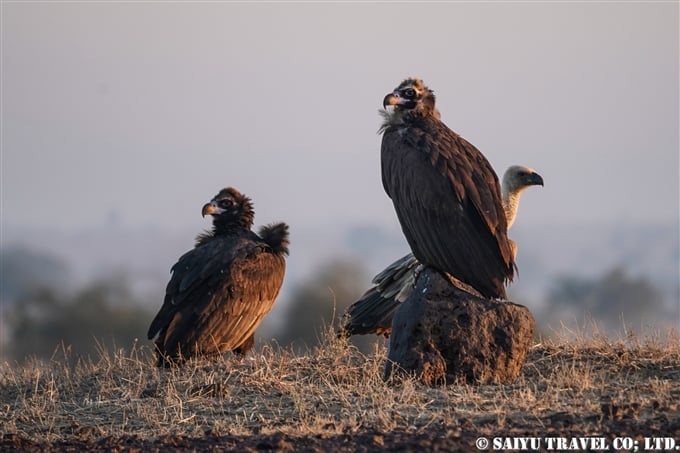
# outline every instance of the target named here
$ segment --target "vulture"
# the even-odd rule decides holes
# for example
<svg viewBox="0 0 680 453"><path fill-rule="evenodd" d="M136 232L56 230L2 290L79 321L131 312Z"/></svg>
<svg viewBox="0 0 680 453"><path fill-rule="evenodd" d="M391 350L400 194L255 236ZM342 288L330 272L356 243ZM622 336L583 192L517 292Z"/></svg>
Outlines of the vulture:
<svg viewBox="0 0 680 453"><path fill-rule="evenodd" d="M516 268L510 243L507 237L507 222L503 207L499 180L489 162L479 150L443 123L435 107L435 94L418 78L407 78L392 92L384 96L381 155L381 170L384 189L392 201L403 232L413 254L419 262L451 276L470 286L487 298L506 298L505 283L512 280Z"/></svg>
<svg viewBox="0 0 680 453"><path fill-rule="evenodd" d="M390 265L372 279L373 286L356 302L347 309L340 332L340 336L349 336L357 334L371 334L382 335L386 337L390 335L393 315L401 303L407 299L413 289L419 268L419 263L413 254L408 254ZM508 229L514 222L518 211L521 194L526 188L536 185L544 186L543 178L531 168L514 164L505 171L502 181L502 200ZM514 241L510 240L514 259L516 256L516 247Z"/></svg>
<svg viewBox="0 0 680 453"><path fill-rule="evenodd" d="M276 223L261 227L258 234L252 231L254 212L252 201L231 186L223 189L202 208L202 216L212 215L212 229L197 236L194 248L181 256L171 269L172 275L168 284L162 306L149 327L148 336L150 340L156 338L155 343L159 367L180 364L189 357L200 355L211 356L231 351L242 356L254 345L254 333L266 314L270 311L279 293L285 274L285 257L288 253L288 224Z"/></svg>

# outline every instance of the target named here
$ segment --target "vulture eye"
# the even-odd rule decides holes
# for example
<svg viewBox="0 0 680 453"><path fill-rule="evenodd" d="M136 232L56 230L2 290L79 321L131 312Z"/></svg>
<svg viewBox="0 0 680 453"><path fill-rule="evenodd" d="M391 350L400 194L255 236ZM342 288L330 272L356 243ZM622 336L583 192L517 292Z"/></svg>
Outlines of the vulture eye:
<svg viewBox="0 0 680 453"><path fill-rule="evenodd" d="M415 97L415 90L411 88L407 88L409 89L405 89L402 94L403 94L404 97L411 98Z"/></svg>
<svg viewBox="0 0 680 453"><path fill-rule="evenodd" d="M220 199L219 205L224 208L232 207L233 203L230 199L222 199L221 201Z"/></svg>

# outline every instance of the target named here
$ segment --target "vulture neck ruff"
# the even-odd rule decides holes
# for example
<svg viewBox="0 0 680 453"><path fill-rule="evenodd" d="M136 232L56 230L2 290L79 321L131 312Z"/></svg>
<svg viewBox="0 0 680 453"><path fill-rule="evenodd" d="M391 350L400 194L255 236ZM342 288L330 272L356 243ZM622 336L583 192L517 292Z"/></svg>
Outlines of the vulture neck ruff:
<svg viewBox="0 0 680 453"><path fill-rule="evenodd" d="M233 216L219 215L214 217L212 230L205 231L196 236L196 246L201 245L210 240L216 237L225 236L231 236L249 232L253 224L253 215L246 212L247 213L241 213L239 217L235 218Z"/></svg>

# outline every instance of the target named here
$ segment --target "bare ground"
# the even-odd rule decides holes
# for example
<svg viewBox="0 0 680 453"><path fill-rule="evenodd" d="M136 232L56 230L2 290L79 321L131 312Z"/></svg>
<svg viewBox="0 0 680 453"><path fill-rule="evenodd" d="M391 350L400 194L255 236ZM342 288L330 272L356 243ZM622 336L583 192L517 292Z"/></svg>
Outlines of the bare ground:
<svg viewBox="0 0 680 453"><path fill-rule="evenodd" d="M454 384L433 388L421 385L415 378L383 383L381 378L385 357L383 348L366 357L344 342L333 339L306 355L297 358L284 350L266 347L245 360L227 358L217 362L195 361L180 370L161 371L155 368L148 348L102 353L98 360L81 360L74 366L56 359L47 364L3 365L0 369L0 450L41 451L189 451L372 451L376 450L429 451L474 450L477 437L605 437L610 447L615 438L627 437L642 443L645 437L671 437L680 443L680 340L671 338L615 341L605 339L544 342L532 348L520 379L511 385L478 385Z"/></svg>

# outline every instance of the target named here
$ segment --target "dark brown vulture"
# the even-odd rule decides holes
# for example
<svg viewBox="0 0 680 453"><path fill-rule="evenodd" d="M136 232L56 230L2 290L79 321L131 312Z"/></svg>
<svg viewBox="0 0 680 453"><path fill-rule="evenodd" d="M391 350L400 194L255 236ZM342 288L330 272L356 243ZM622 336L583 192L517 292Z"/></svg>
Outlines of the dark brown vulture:
<svg viewBox="0 0 680 453"><path fill-rule="evenodd" d="M381 153L382 180L385 191L392 200L401 226L412 252L421 263L448 274L475 289L487 298L506 298L505 282L513 279L515 268L511 245L507 237L507 224L502 205L500 184L494 170L480 151L445 125L440 119L435 107L435 95L420 79L408 78L384 98L383 103L385 107Z"/></svg>
<svg viewBox="0 0 680 453"><path fill-rule="evenodd" d="M183 255L171 269L172 275L167 287L163 305L151 324L148 333L149 340L157 337L155 343L158 356L158 366L167 366L173 363L181 364L184 359L198 355L214 355L231 351L243 355L253 346L255 330L272 307L279 293L285 273L285 257L288 253L288 227L284 222L261 227L259 235L251 231L254 214L252 201L232 187L222 190L202 208L202 215L212 215L213 229L197 236L195 247Z"/></svg>
<svg viewBox="0 0 680 453"><path fill-rule="evenodd" d="M362 297L347 309L343 319L343 325L340 332L344 337L359 334L374 334L389 337L391 330L392 318L399 305L407 299L415 285L419 265L418 261L411 253L393 263L375 277L372 282L374 286L364 293ZM515 165L508 168L504 174L502 182L502 199L508 229L512 226L516 217L522 192L527 188L534 185L544 185L542 177L532 169L523 166ZM516 256L516 247L514 241L510 240L514 259Z"/></svg>

